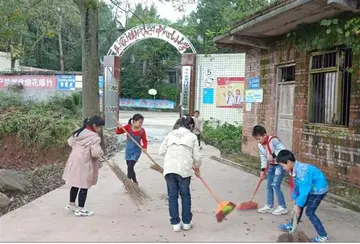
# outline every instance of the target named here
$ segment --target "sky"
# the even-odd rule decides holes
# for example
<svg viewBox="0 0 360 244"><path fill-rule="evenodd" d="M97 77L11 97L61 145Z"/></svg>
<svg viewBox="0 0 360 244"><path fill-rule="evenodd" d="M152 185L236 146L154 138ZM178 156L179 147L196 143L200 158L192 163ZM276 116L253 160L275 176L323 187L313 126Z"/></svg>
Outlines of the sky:
<svg viewBox="0 0 360 244"><path fill-rule="evenodd" d="M160 18L165 18L172 21L175 21L180 18L191 13L192 11L196 10L197 4L187 4L185 12L180 12L173 7L171 2L166 2L162 3L158 0L130 0L134 6L138 3L142 3L146 2L146 3L149 7L153 2L157 9L158 13L160 16ZM125 18L124 16L124 18L120 18L121 23L124 24ZM111 3L110 0L104 0L104 2L109 3Z"/></svg>

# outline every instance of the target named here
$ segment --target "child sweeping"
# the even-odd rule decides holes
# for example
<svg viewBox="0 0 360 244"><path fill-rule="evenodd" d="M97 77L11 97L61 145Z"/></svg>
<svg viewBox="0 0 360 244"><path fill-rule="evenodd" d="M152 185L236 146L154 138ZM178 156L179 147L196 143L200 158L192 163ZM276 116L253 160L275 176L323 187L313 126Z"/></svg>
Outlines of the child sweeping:
<svg viewBox="0 0 360 244"><path fill-rule="evenodd" d="M194 117L193 117L195 125L194 128L193 133L197 136L198 142L201 151L202 148L201 145L201 135L203 131L203 124L204 120L200 117L200 113L198 110L194 112Z"/></svg>
<svg viewBox="0 0 360 244"><path fill-rule="evenodd" d="M312 242L328 242L327 234L319 218L315 213L318 207L328 192L328 184L325 176L320 169L312 165L303 163L296 160L294 154L288 150L281 150L277 156L277 161L284 169L286 171L290 173L290 185L292 189L292 198L295 203L294 209L298 216L298 223L300 222L305 206L306 208L305 213L313 225L318 235L318 236L312 239ZM280 225L280 229L284 231L292 231L292 219L289 223Z"/></svg>
<svg viewBox="0 0 360 244"><path fill-rule="evenodd" d="M165 155L164 164L164 175L167 185L169 208L170 222L175 232L183 230L190 230L192 226L191 199L190 184L193 169L196 176L200 176L200 172L199 168L201 164L201 158L197 138L191 131L195 124L193 118L186 116L188 117L179 118L174 127L175 129L167 135L160 147L159 152L160 155ZM179 195L180 193L182 205L182 223L180 222L178 200Z"/></svg>
<svg viewBox="0 0 360 244"><path fill-rule="evenodd" d="M275 161L276 156L280 150L285 149L279 139L273 136L267 136L266 129L262 126L258 125L253 128L252 136L258 141L258 147L261 160L261 170L260 177L265 178L267 172L267 204L263 207L257 210L260 213L271 213L274 215L282 215L288 213L285 200L284 195L281 189L281 184L285 174L285 172L281 166ZM274 189L278 199L278 206L274 211Z"/></svg>
<svg viewBox="0 0 360 244"><path fill-rule="evenodd" d="M76 216L90 216L94 214L93 212L85 209L84 207L87 196L88 189L97 183L99 166L99 158L103 155L103 151L100 145L101 139L98 134L101 130L101 127L105 125L105 121L101 117L96 115L85 119L82 127L75 131L72 136L68 139L68 143L72 150L64 170L63 178L66 182L66 184L72 186L70 190L70 201L66 208L67 210L74 211ZM78 206L74 205L78 194Z"/></svg>
<svg viewBox="0 0 360 244"><path fill-rule="evenodd" d="M140 114L136 114L129 120L128 124L123 127L119 121L116 131L116 134L123 134L125 133L124 129L144 148L140 149L127 135L125 150L125 158L127 165L128 170L127 173L127 177L133 181L134 183L138 184L138 183L134 169L136 163L141 155L142 151L146 151L148 143L145 130L142 127L144 121L144 117Z"/></svg>

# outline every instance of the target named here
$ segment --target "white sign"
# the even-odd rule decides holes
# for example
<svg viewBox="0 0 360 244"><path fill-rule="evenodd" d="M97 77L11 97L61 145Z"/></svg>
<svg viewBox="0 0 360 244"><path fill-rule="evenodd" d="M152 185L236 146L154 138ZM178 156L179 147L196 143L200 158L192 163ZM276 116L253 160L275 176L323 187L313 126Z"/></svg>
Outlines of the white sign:
<svg viewBox="0 0 360 244"><path fill-rule="evenodd" d="M191 48L193 53L197 53L195 49L187 38L183 34L176 30L170 27L164 25L158 24L147 24L145 25L140 25L133 28L127 31L120 36L113 44L110 50L117 56L121 56L126 49L135 43L144 39L154 38L163 40L174 46L182 55L187 49Z"/></svg>
<svg viewBox="0 0 360 244"><path fill-rule="evenodd" d="M189 108L190 91L191 73L191 66L183 66L182 69L182 91L181 96L182 94L181 101L182 107L186 110L190 109Z"/></svg>
<svg viewBox="0 0 360 244"><path fill-rule="evenodd" d="M252 104L250 103L246 103L246 111L251 111L252 107Z"/></svg>
<svg viewBox="0 0 360 244"><path fill-rule="evenodd" d="M212 88L214 85L214 79L212 78L207 78L205 81L205 87L208 88Z"/></svg>
<svg viewBox="0 0 360 244"><path fill-rule="evenodd" d="M214 74L214 69L212 68L205 68L205 76L212 78Z"/></svg>
<svg viewBox="0 0 360 244"><path fill-rule="evenodd" d="M148 92L148 94L153 96L157 95L157 90L153 89L150 89Z"/></svg>

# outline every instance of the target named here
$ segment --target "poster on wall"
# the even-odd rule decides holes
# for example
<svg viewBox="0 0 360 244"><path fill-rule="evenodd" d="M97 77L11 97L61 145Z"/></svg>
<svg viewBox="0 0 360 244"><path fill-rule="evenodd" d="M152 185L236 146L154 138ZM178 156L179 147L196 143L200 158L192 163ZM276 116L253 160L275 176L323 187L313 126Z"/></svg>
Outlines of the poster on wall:
<svg viewBox="0 0 360 244"><path fill-rule="evenodd" d="M203 88L203 104L213 104L214 96L214 89L212 88Z"/></svg>
<svg viewBox="0 0 360 244"><path fill-rule="evenodd" d="M181 104L184 109L184 110L188 111L189 109L190 90L191 72L191 66L183 66L182 69L182 85L181 100Z"/></svg>
<svg viewBox="0 0 360 244"><path fill-rule="evenodd" d="M246 103L262 103L263 101L263 89L247 89L245 92L245 99Z"/></svg>
<svg viewBox="0 0 360 244"><path fill-rule="evenodd" d="M260 87L260 77L256 76L258 77L252 77L248 78L248 89L259 89Z"/></svg>
<svg viewBox="0 0 360 244"><path fill-rule="evenodd" d="M3 76L0 76L0 88L7 87L11 85L20 84L25 88L54 88L56 85L56 77L54 76L40 75L7 75Z"/></svg>
<svg viewBox="0 0 360 244"><path fill-rule="evenodd" d="M153 109L154 107L154 101L155 103L155 107L159 109L174 109L175 107L175 101L167 100L155 100L155 101L152 99L134 99L124 98L120 98L120 102L119 103L120 107L135 108L142 108Z"/></svg>
<svg viewBox="0 0 360 244"><path fill-rule="evenodd" d="M57 82L57 90L75 90L76 80L75 75L58 75L56 76Z"/></svg>
<svg viewBox="0 0 360 244"><path fill-rule="evenodd" d="M217 79L216 96L216 107L221 108L243 108L244 98L244 77L218 77Z"/></svg>

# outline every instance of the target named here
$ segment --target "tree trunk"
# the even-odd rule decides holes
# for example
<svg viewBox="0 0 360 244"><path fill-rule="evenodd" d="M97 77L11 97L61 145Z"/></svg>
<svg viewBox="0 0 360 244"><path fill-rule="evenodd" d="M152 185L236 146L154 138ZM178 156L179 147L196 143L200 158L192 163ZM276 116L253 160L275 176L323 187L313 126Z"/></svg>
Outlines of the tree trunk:
<svg viewBox="0 0 360 244"><path fill-rule="evenodd" d="M79 8L82 21L82 30L81 32L82 38L82 106L83 118L89 117L95 115L99 115L100 112L99 103L98 72L99 72L98 43L98 0L74 0L78 7Z"/></svg>
<svg viewBox="0 0 360 244"><path fill-rule="evenodd" d="M62 13L59 7L59 30L58 34L59 44L59 48L60 64L60 68L61 72L63 72L65 71L64 64L64 57L62 43Z"/></svg>
<svg viewBox="0 0 360 244"><path fill-rule="evenodd" d="M11 71L15 71L16 59L16 58L11 57Z"/></svg>

